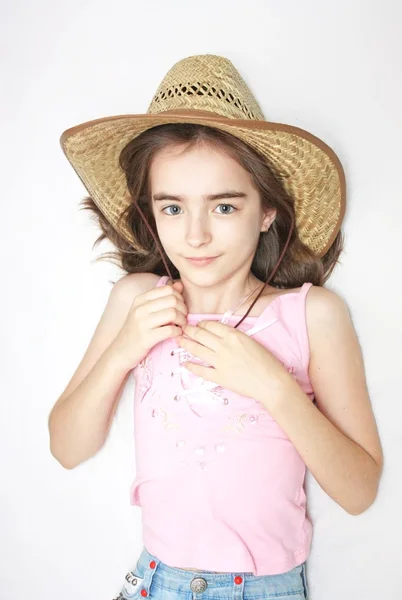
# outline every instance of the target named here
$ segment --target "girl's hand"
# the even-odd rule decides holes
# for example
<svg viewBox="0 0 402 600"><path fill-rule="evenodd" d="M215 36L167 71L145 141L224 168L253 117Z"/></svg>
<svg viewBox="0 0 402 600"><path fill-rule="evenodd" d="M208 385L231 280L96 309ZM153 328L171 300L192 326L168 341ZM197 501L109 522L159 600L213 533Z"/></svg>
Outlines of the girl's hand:
<svg viewBox="0 0 402 600"><path fill-rule="evenodd" d="M154 345L170 337L176 337L182 334L182 328L187 322L187 315L188 311L182 295L183 285L181 280L158 288L153 288L135 297L124 324L114 342L130 368L134 368L148 353Z"/></svg>
<svg viewBox="0 0 402 600"><path fill-rule="evenodd" d="M184 334L190 338L182 336L176 339L179 346L184 348L194 356L208 363L211 367L204 366L189 362L184 362L183 366L194 374L239 394L256 399L273 397L289 383L289 378L294 383L293 379L279 360L266 348L240 330L216 321L200 321L197 326L186 325L183 329Z"/></svg>

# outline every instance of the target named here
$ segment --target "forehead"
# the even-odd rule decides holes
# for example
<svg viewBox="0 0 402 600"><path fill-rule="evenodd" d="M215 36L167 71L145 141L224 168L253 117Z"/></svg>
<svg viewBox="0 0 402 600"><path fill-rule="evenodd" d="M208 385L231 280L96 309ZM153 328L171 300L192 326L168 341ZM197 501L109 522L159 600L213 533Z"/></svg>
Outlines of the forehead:
<svg viewBox="0 0 402 600"><path fill-rule="evenodd" d="M159 191L159 185L165 187L169 186L180 187L180 192L185 187L202 186L205 190L211 186L215 187L220 185L243 186L250 185L251 180L249 174L237 161L224 151L206 144L201 144L190 148L183 146L166 148L158 152L152 160L149 172L151 186L153 191ZM165 191L173 192L179 190L167 189Z"/></svg>

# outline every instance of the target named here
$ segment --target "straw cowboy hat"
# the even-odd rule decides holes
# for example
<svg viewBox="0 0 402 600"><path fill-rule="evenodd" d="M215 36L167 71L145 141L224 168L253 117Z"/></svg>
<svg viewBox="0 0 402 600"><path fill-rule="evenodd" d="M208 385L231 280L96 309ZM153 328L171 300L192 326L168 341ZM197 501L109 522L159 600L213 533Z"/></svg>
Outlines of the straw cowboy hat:
<svg viewBox="0 0 402 600"><path fill-rule="evenodd" d="M127 188L125 174L119 166L119 153L128 142L146 130L166 123L193 123L217 128L239 138L263 155L294 201L297 227L301 240L319 256L323 256L332 244L340 228L345 211L346 191L344 172L340 161L332 149L320 139L305 130L289 125L267 121L252 93L229 59L215 55L206 54L186 58L178 62L169 70L157 89L146 114L130 114L105 117L80 124L67 130L61 135L60 142L64 153L96 204L115 229L128 241L135 243L125 223L118 224L119 216L132 200Z"/></svg>

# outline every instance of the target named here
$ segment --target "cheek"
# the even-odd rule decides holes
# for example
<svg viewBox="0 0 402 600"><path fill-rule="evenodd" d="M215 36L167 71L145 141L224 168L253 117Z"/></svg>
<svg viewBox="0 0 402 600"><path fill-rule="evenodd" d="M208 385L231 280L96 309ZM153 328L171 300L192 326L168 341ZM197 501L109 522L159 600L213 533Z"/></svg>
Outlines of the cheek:
<svg viewBox="0 0 402 600"><path fill-rule="evenodd" d="M240 247L245 253L254 249L258 243L260 233L254 222L246 222L240 223L227 227L227 231L222 234L225 240L225 244L229 247L238 251Z"/></svg>

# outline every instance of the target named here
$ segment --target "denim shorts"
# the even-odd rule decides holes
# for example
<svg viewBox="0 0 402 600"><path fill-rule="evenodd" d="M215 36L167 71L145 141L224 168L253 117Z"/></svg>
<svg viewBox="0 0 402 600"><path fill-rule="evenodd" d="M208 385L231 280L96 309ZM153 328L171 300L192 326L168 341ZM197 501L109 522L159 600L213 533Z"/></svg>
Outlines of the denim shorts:
<svg viewBox="0 0 402 600"><path fill-rule="evenodd" d="M308 600L308 592L305 562L289 571L281 574L260 576L256 576L251 573L226 573L222 574L209 571L191 571L169 566L143 548L135 568L127 573L124 584L118 596L114 600L142 600L146 598L160 600L266 600L274 599L287 600Z"/></svg>

